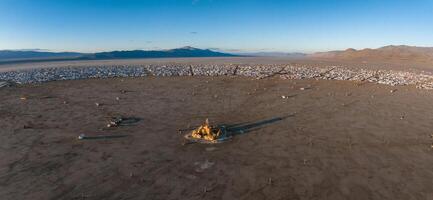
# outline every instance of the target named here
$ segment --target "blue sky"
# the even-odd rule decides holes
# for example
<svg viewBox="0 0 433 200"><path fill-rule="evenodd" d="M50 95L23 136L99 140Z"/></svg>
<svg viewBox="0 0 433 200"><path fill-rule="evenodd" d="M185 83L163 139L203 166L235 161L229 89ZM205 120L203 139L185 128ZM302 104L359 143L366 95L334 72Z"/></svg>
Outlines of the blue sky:
<svg viewBox="0 0 433 200"><path fill-rule="evenodd" d="M262 51L311 52L351 48L374 48L391 44L401 44L421 46L433 46L433 0L262 0L0 0L0 49L31 49L38 48L56 51L79 51L86 52L133 49L163 49L187 46L218 49L225 51Z"/></svg>

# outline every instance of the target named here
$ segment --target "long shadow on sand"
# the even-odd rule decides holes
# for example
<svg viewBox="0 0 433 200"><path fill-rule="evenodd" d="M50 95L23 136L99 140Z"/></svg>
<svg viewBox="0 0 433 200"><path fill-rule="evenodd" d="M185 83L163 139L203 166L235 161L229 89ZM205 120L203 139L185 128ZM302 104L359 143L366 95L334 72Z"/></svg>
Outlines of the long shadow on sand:
<svg viewBox="0 0 433 200"><path fill-rule="evenodd" d="M295 115L289 115L287 116L280 117L276 117L269 119L263 120L255 122L248 122L237 124L231 124L233 125L225 124L219 125L220 128L225 130L226 136L226 137L230 137L247 133L258 130L265 127L277 122L284 120L289 117L293 117Z"/></svg>
<svg viewBox="0 0 433 200"><path fill-rule="evenodd" d="M283 120L289 117L293 117L295 115L291 114L293 115L289 115L281 117L276 117L269 119L253 122L249 122L234 124L220 124L216 126L222 133L219 137L218 139L214 140L211 141L199 138L195 138L191 136L191 132L183 136L187 139L191 141L183 144L202 143L217 143L225 141L235 136L248 133L254 131L255 131L275 123ZM179 129L179 132L182 133L182 131L189 131L193 130L193 128L190 128L186 129Z"/></svg>

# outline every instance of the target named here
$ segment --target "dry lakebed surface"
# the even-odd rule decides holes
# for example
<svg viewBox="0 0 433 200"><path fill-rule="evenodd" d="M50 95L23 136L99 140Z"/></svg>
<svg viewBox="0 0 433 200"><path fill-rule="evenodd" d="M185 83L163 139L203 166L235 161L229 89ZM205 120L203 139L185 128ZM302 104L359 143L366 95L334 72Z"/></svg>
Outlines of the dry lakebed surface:
<svg viewBox="0 0 433 200"><path fill-rule="evenodd" d="M328 68L314 77L292 77L280 68L274 69L262 68L267 73L235 77L231 70L239 70L232 64L225 76L196 73L189 65L181 72L187 75L166 76L154 70L133 71L139 75L132 77L110 76L94 79L62 80L58 75L51 79L0 88L0 199L172 199L393 199L433 199L433 111L433 91L419 88L417 84L398 85L380 84L380 79L338 80ZM186 142L183 134L204 122L207 117L211 123L241 127L244 132L218 144L203 144ZM112 127L106 125L114 116L135 119L133 123ZM80 134L97 138L80 140ZM35 78L27 74L25 78Z"/></svg>

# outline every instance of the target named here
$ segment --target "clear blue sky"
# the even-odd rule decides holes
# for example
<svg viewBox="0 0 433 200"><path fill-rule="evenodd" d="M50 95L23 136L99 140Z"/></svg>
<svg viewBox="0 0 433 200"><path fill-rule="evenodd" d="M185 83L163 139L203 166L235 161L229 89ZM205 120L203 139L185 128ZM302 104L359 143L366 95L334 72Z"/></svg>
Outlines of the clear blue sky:
<svg viewBox="0 0 433 200"><path fill-rule="evenodd" d="M230 51L259 51L312 52L338 49L376 47L392 44L401 44L423 46L433 46L433 0L258 0L0 0L0 49L27 49L38 48L59 51L76 51L89 52L118 49L162 49L179 47L187 45L202 48L214 48Z"/></svg>

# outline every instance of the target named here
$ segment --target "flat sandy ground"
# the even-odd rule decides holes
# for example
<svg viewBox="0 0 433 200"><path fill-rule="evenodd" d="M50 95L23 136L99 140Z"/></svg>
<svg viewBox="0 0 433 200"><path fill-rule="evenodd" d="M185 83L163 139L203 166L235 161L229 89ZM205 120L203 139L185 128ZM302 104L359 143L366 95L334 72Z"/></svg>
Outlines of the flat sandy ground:
<svg viewBox="0 0 433 200"><path fill-rule="evenodd" d="M397 87L341 81L292 80L269 79L257 80L236 77L182 77L160 78L141 78L65 81L0 89L0 196L2 200L47 199L277 199L433 199L433 153L430 136L433 132L432 91L421 90L410 87ZM208 116L211 123L233 125L244 129L244 134L237 135L230 140L220 144L186 144L178 130L199 125ZM136 123L114 128L106 128L107 120L113 116L134 117L142 119ZM127 137L98 140L77 140L79 134L94 135L127 135Z"/></svg>
<svg viewBox="0 0 433 200"><path fill-rule="evenodd" d="M157 65L180 64L190 64L194 65L207 64L213 64L264 65L275 64L282 65L305 66L312 66L316 67L329 66L342 66L350 68L359 68L376 70L377 69L392 70L415 71L417 72L422 71L433 73L433 63L423 63L412 61L407 61L403 60L395 61L386 60L378 61L360 60L352 61L340 60L318 59L298 59L283 57L212 57L210 58L166 58L144 59L124 59L100 60L61 61L39 62L12 63L8 64L4 63L0 63L0 72L9 71L40 68L59 67L69 67L98 66L123 65L144 65L153 64Z"/></svg>

